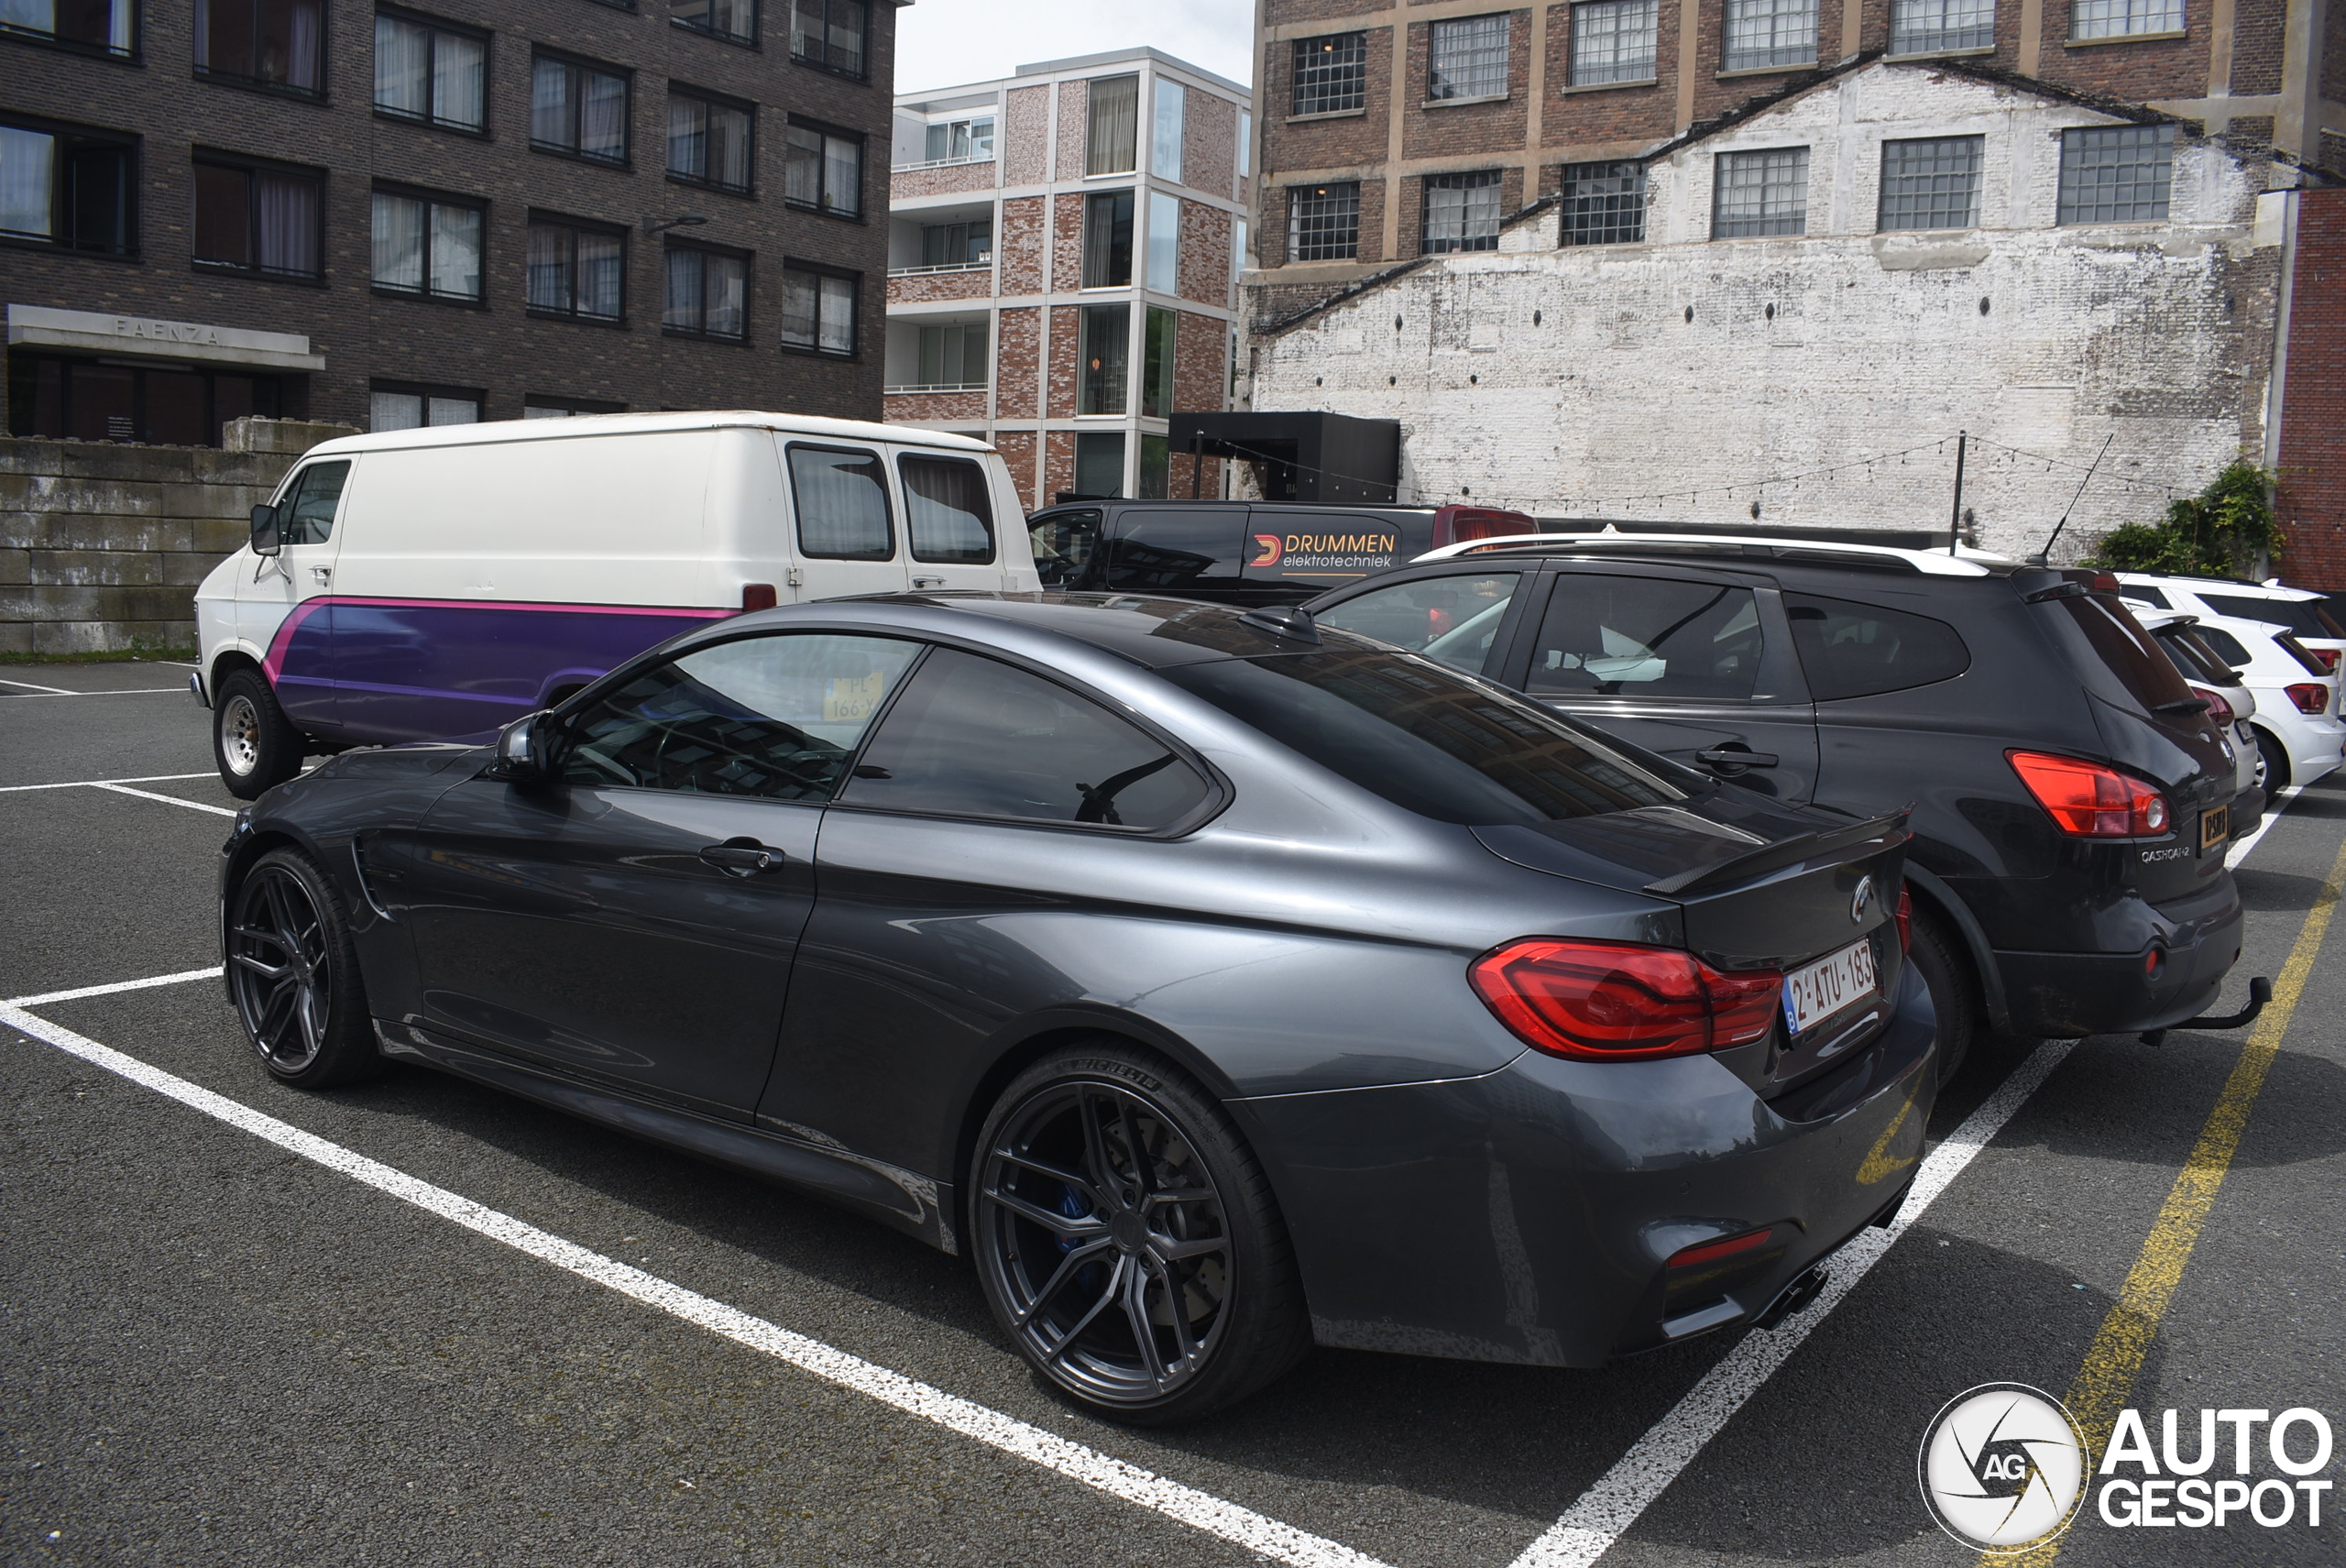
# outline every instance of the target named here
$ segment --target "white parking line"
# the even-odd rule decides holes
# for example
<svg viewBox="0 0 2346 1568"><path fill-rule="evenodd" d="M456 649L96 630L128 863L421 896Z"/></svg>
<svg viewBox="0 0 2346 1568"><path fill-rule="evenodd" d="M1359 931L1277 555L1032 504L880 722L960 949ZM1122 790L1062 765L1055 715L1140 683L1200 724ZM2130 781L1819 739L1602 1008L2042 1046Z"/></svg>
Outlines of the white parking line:
<svg viewBox="0 0 2346 1568"><path fill-rule="evenodd" d="M189 800L131 787L117 783L99 783L89 786L110 792L164 803L211 813L234 817L237 815L237 809Z"/></svg>
<svg viewBox="0 0 2346 1568"><path fill-rule="evenodd" d="M224 970L216 966L212 968L14 998L0 1003L0 1007L25 1009L46 1004L222 977Z"/></svg>
<svg viewBox="0 0 2346 1568"><path fill-rule="evenodd" d="M2308 786L2301 783L2286 787L2270 802L2257 828L2247 837L2235 842L2227 852L2226 864L2228 869L2236 869L2271 828L2277 819Z"/></svg>
<svg viewBox="0 0 2346 1568"><path fill-rule="evenodd" d="M75 695L66 688L59 688L43 685L5 678L0 678L0 685L23 687L27 689L50 695Z"/></svg>
<svg viewBox="0 0 2346 1568"><path fill-rule="evenodd" d="M215 772L208 772L165 775L156 775L94 781L71 781L9 786L0 786L0 793L14 793L88 787L99 787L155 782L171 782L216 776Z"/></svg>
<svg viewBox="0 0 2346 1568"><path fill-rule="evenodd" d="M313 1162L606 1288L840 1386L1276 1561L1308 1568L1386 1568L1377 1560L882 1367L592 1251L311 1134L28 1013L18 1003L0 1003L1 1023ZM170 983L191 973L128 984Z"/></svg>
<svg viewBox="0 0 2346 1568"><path fill-rule="evenodd" d="M1883 1255L1985 1146L2074 1047L2071 1041L2042 1043L1959 1127L1922 1162L1913 1188L1891 1227L1865 1231L1833 1256L1828 1283L1812 1306L1771 1331L1752 1331L1517 1559L1513 1568L1588 1568L1607 1552Z"/></svg>
<svg viewBox="0 0 2346 1568"><path fill-rule="evenodd" d="M162 688L115 688L93 691L79 691L44 687L33 687L27 695L34 697L82 696L115 695L154 695L186 692L184 685ZM29 683L0 681L4 685L28 685Z"/></svg>

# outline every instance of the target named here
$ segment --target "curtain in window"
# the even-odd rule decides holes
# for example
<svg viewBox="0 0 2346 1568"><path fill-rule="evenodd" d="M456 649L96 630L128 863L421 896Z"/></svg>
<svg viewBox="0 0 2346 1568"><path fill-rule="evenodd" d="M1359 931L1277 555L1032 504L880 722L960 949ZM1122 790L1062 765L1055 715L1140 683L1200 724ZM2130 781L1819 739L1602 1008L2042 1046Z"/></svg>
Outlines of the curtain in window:
<svg viewBox="0 0 2346 1568"><path fill-rule="evenodd" d="M1181 181L1186 91L1181 84L1158 77L1155 88L1151 171L1159 177L1177 181Z"/></svg>
<svg viewBox="0 0 2346 1568"><path fill-rule="evenodd" d="M261 270L314 277L320 272L318 187L310 179L263 172L257 176L259 253L258 261Z"/></svg>
<svg viewBox="0 0 2346 1568"><path fill-rule="evenodd" d="M746 329L746 264L740 258L707 256L704 258L705 330L715 336L742 337Z"/></svg>
<svg viewBox="0 0 2346 1568"><path fill-rule="evenodd" d="M817 346L828 352L852 353L855 347L856 287L852 280L832 277L821 279L822 307Z"/></svg>
<svg viewBox="0 0 2346 1568"><path fill-rule="evenodd" d="M807 554L823 556L885 560L892 553L889 509L879 457L872 453L835 451L793 446L788 452L801 546Z"/></svg>
<svg viewBox="0 0 2346 1568"><path fill-rule="evenodd" d="M1083 316L1079 413L1089 415L1122 415L1127 409L1129 305L1085 306Z"/></svg>
<svg viewBox="0 0 2346 1568"><path fill-rule="evenodd" d="M371 273L373 282L386 287L414 290L423 286L424 202L378 192L372 197Z"/></svg>
<svg viewBox="0 0 2346 1568"><path fill-rule="evenodd" d="M616 318L622 313L622 242L619 236L582 232L576 236L576 265L578 295L576 308L580 314Z"/></svg>
<svg viewBox="0 0 2346 1568"><path fill-rule="evenodd" d="M860 188L861 145L851 139L835 137L825 137L824 206L826 210L846 215L857 215L861 211Z"/></svg>
<svg viewBox="0 0 2346 1568"><path fill-rule="evenodd" d="M533 64L531 136L533 140L553 145L567 145L570 140L569 112L569 71L557 61L538 60Z"/></svg>
<svg viewBox="0 0 2346 1568"><path fill-rule="evenodd" d="M53 36L56 30L53 0L0 0L0 25Z"/></svg>
<svg viewBox="0 0 2346 1568"><path fill-rule="evenodd" d="M747 112L714 106L707 111L708 137L705 178L729 187L745 190L751 183L751 117Z"/></svg>
<svg viewBox="0 0 2346 1568"><path fill-rule="evenodd" d="M666 296L662 324L666 327L685 331L701 331L704 303L702 287L701 253L673 249L666 256Z"/></svg>
<svg viewBox="0 0 2346 1568"><path fill-rule="evenodd" d="M432 208L431 290L438 294L474 299L481 297L481 246L482 214L477 209L434 203Z"/></svg>
<svg viewBox="0 0 2346 1568"><path fill-rule="evenodd" d="M820 133L802 126L793 126L786 130L785 201L805 205L817 205L821 201L823 170L823 138Z"/></svg>
<svg viewBox="0 0 2346 1568"><path fill-rule="evenodd" d="M1087 151L1086 174L1101 174L1131 171L1135 168L1138 83L1137 75L1091 80L1088 86Z"/></svg>
<svg viewBox="0 0 2346 1568"><path fill-rule="evenodd" d="M427 423L433 426L440 426L479 422L479 404L474 399L433 396L427 400Z"/></svg>
<svg viewBox="0 0 2346 1568"><path fill-rule="evenodd" d="M984 472L977 464L961 460L906 456L900 459L900 476L904 486L912 553L915 561L984 565L992 560L994 552L990 505Z"/></svg>
<svg viewBox="0 0 2346 1568"><path fill-rule="evenodd" d="M586 155L618 159L625 155L626 82L621 78L598 72L583 71L584 84L580 112L578 150Z"/></svg>
<svg viewBox="0 0 2346 1568"><path fill-rule="evenodd" d="M707 177L707 120L709 113L708 105L688 98L672 97L669 104L667 168L671 172L696 178Z"/></svg>
<svg viewBox="0 0 2346 1568"><path fill-rule="evenodd" d="M281 79L288 86L314 91L322 86L319 54L322 37L321 9L314 0L295 0L290 9L284 71Z"/></svg>
<svg viewBox="0 0 2346 1568"><path fill-rule="evenodd" d="M370 430L377 433L389 432L418 428L424 423L423 399L418 394L395 392L375 391L370 394Z"/></svg>
<svg viewBox="0 0 2346 1568"><path fill-rule="evenodd" d="M570 309L572 294L569 231L549 225L533 225L529 229L526 251L527 303L533 308L564 311Z"/></svg>
<svg viewBox="0 0 2346 1568"><path fill-rule="evenodd" d="M431 111L426 87L432 39L428 29L388 16L378 16L375 27L375 105L399 113L424 115Z"/></svg>
<svg viewBox="0 0 2346 1568"><path fill-rule="evenodd" d="M52 238L54 138L44 134L0 126L0 233Z"/></svg>
<svg viewBox="0 0 2346 1568"><path fill-rule="evenodd" d="M812 347L816 345L819 308L818 280L814 274L788 270L784 275L782 331L784 341L798 346Z"/></svg>
<svg viewBox="0 0 2346 1568"><path fill-rule="evenodd" d="M433 61L433 114L437 118L476 129L484 123L485 46L479 39L443 33L438 38Z"/></svg>
<svg viewBox="0 0 2346 1568"><path fill-rule="evenodd" d="M864 73L864 50L867 23L867 6L860 0L828 0L828 62L835 70L859 76Z"/></svg>

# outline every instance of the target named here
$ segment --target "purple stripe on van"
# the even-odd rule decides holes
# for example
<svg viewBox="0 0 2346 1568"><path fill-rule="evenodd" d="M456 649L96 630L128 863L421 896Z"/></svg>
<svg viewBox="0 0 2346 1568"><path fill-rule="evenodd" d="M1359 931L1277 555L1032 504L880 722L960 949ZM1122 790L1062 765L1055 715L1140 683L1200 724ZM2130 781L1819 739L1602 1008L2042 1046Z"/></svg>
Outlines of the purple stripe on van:
<svg viewBox="0 0 2346 1568"><path fill-rule="evenodd" d="M264 663L290 715L304 728L360 742L488 739L509 719L546 705L558 691L588 682L635 654L692 628L739 611L701 608L467 601L326 596L303 601L279 629Z"/></svg>

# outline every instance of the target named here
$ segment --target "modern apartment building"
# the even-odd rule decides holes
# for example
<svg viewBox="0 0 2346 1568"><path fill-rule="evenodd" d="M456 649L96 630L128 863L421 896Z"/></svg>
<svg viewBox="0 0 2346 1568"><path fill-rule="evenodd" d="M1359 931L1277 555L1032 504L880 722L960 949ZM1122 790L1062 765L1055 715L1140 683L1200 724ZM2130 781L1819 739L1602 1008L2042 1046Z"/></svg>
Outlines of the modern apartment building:
<svg viewBox="0 0 2346 1568"><path fill-rule="evenodd" d="M998 446L1033 506L1063 495L1221 495L1222 462L1168 451L1168 416L1226 407L1249 189L1250 94L1244 87L1147 48L1020 66L1013 77L897 99L892 180L885 360L887 418L971 433Z"/></svg>
<svg viewBox="0 0 2346 1568"><path fill-rule="evenodd" d="M887 239L878 165L887 148L896 6L861 0L10 0L0 7L0 286L7 318L6 429L15 435L211 446L228 419L258 412L380 428L587 411L737 405L878 418Z"/></svg>

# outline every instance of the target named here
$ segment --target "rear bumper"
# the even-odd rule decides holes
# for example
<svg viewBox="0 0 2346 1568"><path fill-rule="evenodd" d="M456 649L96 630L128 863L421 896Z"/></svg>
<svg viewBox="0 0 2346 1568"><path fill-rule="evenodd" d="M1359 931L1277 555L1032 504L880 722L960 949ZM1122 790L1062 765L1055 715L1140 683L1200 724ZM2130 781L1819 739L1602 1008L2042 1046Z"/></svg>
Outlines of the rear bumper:
<svg viewBox="0 0 2346 1568"><path fill-rule="evenodd" d="M2220 897L2206 901L2211 907L2180 909L2144 905L2155 933L2132 953L1997 951L1995 958L2004 984L2014 1034L2062 1037L2153 1030L2198 1015L2213 1001L2240 953L2243 911L2228 877L2223 880ZM2165 955L2155 974L2148 972L2148 960L2154 948Z"/></svg>
<svg viewBox="0 0 2346 1568"><path fill-rule="evenodd" d="M1848 1065L1840 1092L1779 1097L1842 1107L1814 1121L1787 1122L1720 1060L1708 1057L1617 1064L1571 1062L1529 1051L1499 1071L1471 1080L1247 1100L1233 1106L1259 1127L1304 1277L1320 1343L1467 1359L1583 1367L1759 1316L1799 1277L1896 1205L1913 1176L1935 1088L1935 1023L1925 989L1907 968L1891 1027ZM1682 1248L1771 1224L1787 1249L1706 1299L1665 1299L1664 1262Z"/></svg>

